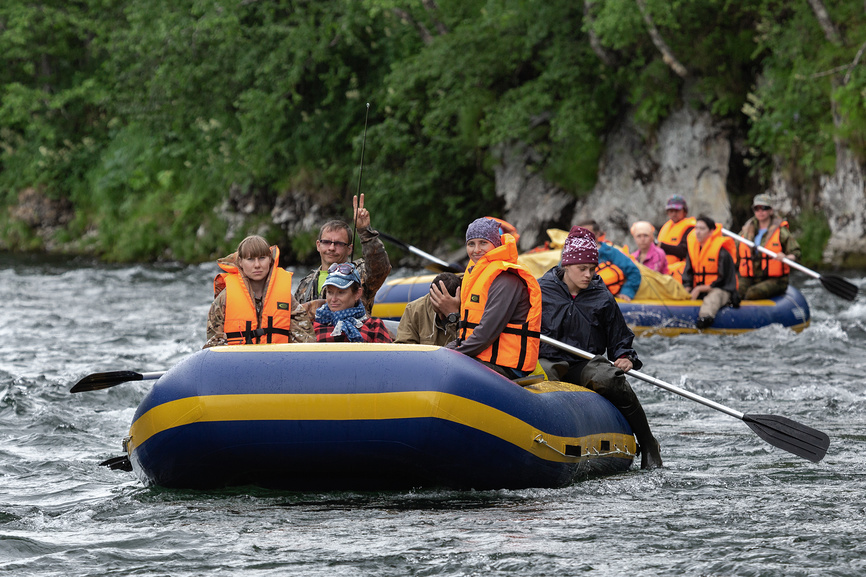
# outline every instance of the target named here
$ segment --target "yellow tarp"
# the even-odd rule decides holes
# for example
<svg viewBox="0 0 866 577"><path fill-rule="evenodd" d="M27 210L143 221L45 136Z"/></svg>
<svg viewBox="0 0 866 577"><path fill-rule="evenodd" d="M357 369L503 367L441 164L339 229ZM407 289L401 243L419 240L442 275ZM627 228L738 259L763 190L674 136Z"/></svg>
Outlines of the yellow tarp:
<svg viewBox="0 0 866 577"><path fill-rule="evenodd" d="M636 263L642 275L642 282L635 296L635 300L686 300L690 298L689 292L671 276L662 274ZM550 238L550 244L551 250L525 253L518 257L518 262L530 271L538 279L552 267L558 265L561 259L561 249L569 232L559 229L548 229L547 233Z"/></svg>

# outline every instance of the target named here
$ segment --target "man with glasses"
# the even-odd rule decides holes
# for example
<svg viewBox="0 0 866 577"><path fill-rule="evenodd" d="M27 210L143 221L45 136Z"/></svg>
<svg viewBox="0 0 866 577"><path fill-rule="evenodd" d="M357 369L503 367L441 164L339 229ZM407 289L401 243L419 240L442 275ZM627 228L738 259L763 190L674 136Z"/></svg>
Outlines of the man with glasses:
<svg viewBox="0 0 866 577"><path fill-rule="evenodd" d="M340 220L330 220L321 227L316 244L322 264L300 281L294 297L297 302L305 304L309 311L313 311L324 302L322 296L322 288L328 275L329 268L332 264L350 262L353 254L353 237L350 225ZM360 202L357 196L353 197L354 219L362 247L362 258L353 262L361 278L362 295L361 300L368 314L371 313L375 294L384 282L391 269L389 258L376 230L371 228L370 212L364 206L364 194L360 194Z"/></svg>
<svg viewBox="0 0 866 577"><path fill-rule="evenodd" d="M739 295L745 300L765 299L784 294L788 286L790 267L780 259L796 260L800 257L801 249L788 228L788 222L775 215L770 196L766 194L757 194L754 199L752 205L754 216L747 221L740 232L741 236L777 254L776 259L743 243L739 243L738 254Z"/></svg>

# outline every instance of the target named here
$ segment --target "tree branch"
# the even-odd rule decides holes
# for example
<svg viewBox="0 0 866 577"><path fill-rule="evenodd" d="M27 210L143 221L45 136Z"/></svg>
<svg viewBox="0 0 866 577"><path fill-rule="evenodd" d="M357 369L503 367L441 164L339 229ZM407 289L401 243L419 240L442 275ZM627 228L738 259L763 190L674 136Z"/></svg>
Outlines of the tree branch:
<svg viewBox="0 0 866 577"><path fill-rule="evenodd" d="M682 78L688 78L688 71L677 59L660 34L646 8L646 4L645 0L635 0L646 24L653 43L661 53L664 61L676 74Z"/></svg>
<svg viewBox="0 0 866 577"><path fill-rule="evenodd" d="M435 0L422 0L422 4L427 11L434 23L434 25L439 35L444 35L449 33L447 26L434 16L434 12L438 11L439 9L438 5Z"/></svg>
<svg viewBox="0 0 866 577"><path fill-rule="evenodd" d="M822 0L808 0L808 1L820 25L824 32L826 39L831 43L838 46L842 46L842 41L841 36L830 18Z"/></svg>
<svg viewBox="0 0 866 577"><path fill-rule="evenodd" d="M617 65L617 60L614 55L606 50L594 29L593 25L595 21L591 8L592 0L584 0L584 17L588 24L587 28L589 37L590 46L592 50L605 66L614 67Z"/></svg>
<svg viewBox="0 0 866 577"><path fill-rule="evenodd" d="M405 10L398 8L393 8L392 11L396 15L403 21L415 27L418 31L424 44L428 45L432 43L433 37L429 30L422 23L418 22Z"/></svg>

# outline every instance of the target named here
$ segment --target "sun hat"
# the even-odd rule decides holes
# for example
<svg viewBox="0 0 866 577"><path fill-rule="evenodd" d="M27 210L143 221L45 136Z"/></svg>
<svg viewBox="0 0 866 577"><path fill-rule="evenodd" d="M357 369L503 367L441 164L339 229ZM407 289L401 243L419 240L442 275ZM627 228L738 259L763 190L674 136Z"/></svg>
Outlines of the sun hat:
<svg viewBox="0 0 866 577"><path fill-rule="evenodd" d="M668 200L666 206L666 210L687 210L687 204L684 198L678 195L672 195Z"/></svg>
<svg viewBox="0 0 866 577"><path fill-rule="evenodd" d="M483 239L488 241L496 247L501 246L502 242L499 230L500 226L498 222L488 218L483 217L475 220L468 227L466 233L466 243L473 239Z"/></svg>
<svg viewBox="0 0 866 577"><path fill-rule="evenodd" d="M329 268L329 273L325 281L322 286L334 286L339 289L345 289L349 287L354 283L362 284L355 265L351 263L334 263Z"/></svg>
<svg viewBox="0 0 866 577"><path fill-rule="evenodd" d="M598 248L593 233L588 229L578 226L573 226L570 231L563 245L561 264L564 266L575 264L598 264Z"/></svg>

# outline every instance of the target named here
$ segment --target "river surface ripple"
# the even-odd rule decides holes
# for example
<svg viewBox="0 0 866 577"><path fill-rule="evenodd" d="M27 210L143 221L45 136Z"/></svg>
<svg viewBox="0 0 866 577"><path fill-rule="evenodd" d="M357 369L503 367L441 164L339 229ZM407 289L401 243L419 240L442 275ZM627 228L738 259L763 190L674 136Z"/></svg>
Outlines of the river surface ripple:
<svg viewBox="0 0 866 577"><path fill-rule="evenodd" d="M632 380L662 446L665 468L585 481L558 490L357 492L289 493L250 488L205 492L145 488L131 473L109 471L97 463L121 453L120 442L149 383L128 383L102 391L72 395L67 390L83 375L108 370L163 371L202 346L214 266L104 266L87 261L37 260L0 255L0 297L9 311L0 326L0 574L24 575L224 575L395 576L412 575L629 576L682 575L817 576L866 574L866 446L866 395L865 390L866 300L849 303L826 292L817 281L795 272L793 283L803 291L812 308L812 325L799 335L775 325L739 336L647 337L635 341L646 373L746 413L781 414L829 433L832 446L823 462L814 465L762 442L743 422L638 380ZM862 272L845 275L863 289L866 284Z"/></svg>

